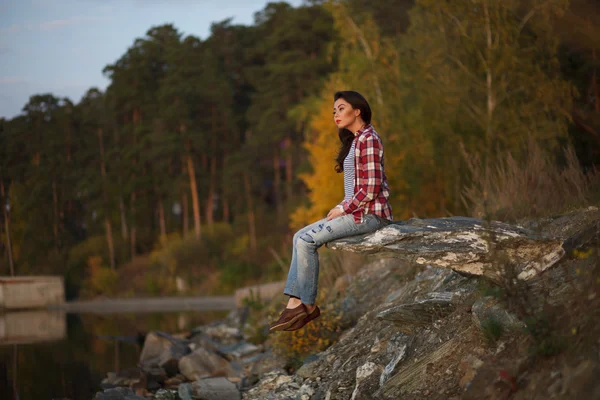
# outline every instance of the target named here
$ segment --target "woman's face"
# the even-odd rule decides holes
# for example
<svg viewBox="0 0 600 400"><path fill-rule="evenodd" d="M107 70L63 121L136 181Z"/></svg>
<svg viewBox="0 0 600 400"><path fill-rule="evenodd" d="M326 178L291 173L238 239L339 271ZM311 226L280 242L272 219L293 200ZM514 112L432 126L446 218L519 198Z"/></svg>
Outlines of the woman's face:
<svg viewBox="0 0 600 400"><path fill-rule="evenodd" d="M346 128L354 123L360 114L360 110L356 109L353 109L351 105L343 98L340 98L334 102L334 109L333 113L334 117L334 121L339 129Z"/></svg>

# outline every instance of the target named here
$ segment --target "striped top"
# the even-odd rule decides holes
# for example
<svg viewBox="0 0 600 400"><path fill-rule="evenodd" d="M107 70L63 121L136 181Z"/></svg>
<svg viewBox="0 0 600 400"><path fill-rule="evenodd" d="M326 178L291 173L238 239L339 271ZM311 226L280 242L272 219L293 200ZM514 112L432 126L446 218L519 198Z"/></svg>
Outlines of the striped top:
<svg viewBox="0 0 600 400"><path fill-rule="evenodd" d="M365 214L374 214L384 219L393 220L392 209L388 201L390 193L386 175L384 171L384 159L383 142L371 124L368 124L356 133L354 156L355 166L353 170L355 178L353 197L349 200L345 200L340 204L346 214L353 214L355 223L361 223Z"/></svg>
<svg viewBox="0 0 600 400"><path fill-rule="evenodd" d="M355 159L354 161L355 153L355 146L356 140L353 140L351 147L343 163L344 183L344 187L345 195L344 200L350 200L354 197L355 174Z"/></svg>

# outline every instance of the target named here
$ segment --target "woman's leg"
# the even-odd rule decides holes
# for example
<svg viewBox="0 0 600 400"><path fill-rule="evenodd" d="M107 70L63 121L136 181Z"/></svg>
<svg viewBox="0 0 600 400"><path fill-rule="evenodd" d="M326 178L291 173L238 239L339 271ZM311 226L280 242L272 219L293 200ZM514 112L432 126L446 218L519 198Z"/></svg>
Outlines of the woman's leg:
<svg viewBox="0 0 600 400"><path fill-rule="evenodd" d="M287 281L284 290L284 294L299 299L301 298L301 289L297 283L297 272L298 268L297 263L297 249L296 244L299 237L305 233L327 222L326 218L311 224L299 230L294 234L293 241L293 245L292 258L289 272L288 273ZM295 302L290 302L294 305Z"/></svg>
<svg viewBox="0 0 600 400"><path fill-rule="evenodd" d="M301 302L308 305L312 305L316 302L319 270L319 263L317 249L327 242L346 237L371 232L376 230L388 224L388 222L372 214L369 214L363 217L363 223L355 224L353 215L345 215L332 220L313 224L311 229L306 229L299 235L295 244L295 250L297 253L296 265L297 271L297 291L294 293L300 293Z"/></svg>

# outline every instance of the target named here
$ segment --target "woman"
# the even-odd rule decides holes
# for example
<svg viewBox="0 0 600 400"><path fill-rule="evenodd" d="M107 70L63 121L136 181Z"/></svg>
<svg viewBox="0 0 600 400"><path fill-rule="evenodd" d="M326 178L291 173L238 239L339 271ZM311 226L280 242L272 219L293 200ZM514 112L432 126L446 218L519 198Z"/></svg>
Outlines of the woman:
<svg viewBox="0 0 600 400"><path fill-rule="evenodd" d="M334 94L334 120L339 130L338 135L342 144L337 157L335 169L339 173L344 172L345 197L342 202L330 210L326 218L300 229L294 236L292 259L284 294L290 296L286 309L282 312L277 321L271 324L270 331L282 330L291 331L299 329L320 315L320 309L316 304L319 263L317 249L327 242L345 237L372 232L388 224L393 217L389 201L389 188L384 170L382 141L371 124L371 109L363 96L353 91L341 91Z"/></svg>

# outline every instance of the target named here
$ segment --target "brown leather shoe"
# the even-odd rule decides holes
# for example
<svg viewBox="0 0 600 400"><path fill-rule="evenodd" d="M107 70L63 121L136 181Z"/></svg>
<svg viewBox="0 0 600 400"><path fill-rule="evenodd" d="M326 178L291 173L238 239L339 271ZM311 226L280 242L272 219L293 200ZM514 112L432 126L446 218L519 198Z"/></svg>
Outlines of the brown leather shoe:
<svg viewBox="0 0 600 400"><path fill-rule="evenodd" d="M314 310L310 313L303 319L299 320L288 328L283 330L286 331L293 331L297 330L301 328L309 322L319 317L320 315L320 310L318 306L316 306Z"/></svg>
<svg viewBox="0 0 600 400"><path fill-rule="evenodd" d="M289 327L296 322L305 318L308 314L306 308L304 304L300 304L300 305L294 308L287 308L282 312L277 321L271 324L269 330L272 331L283 330Z"/></svg>

